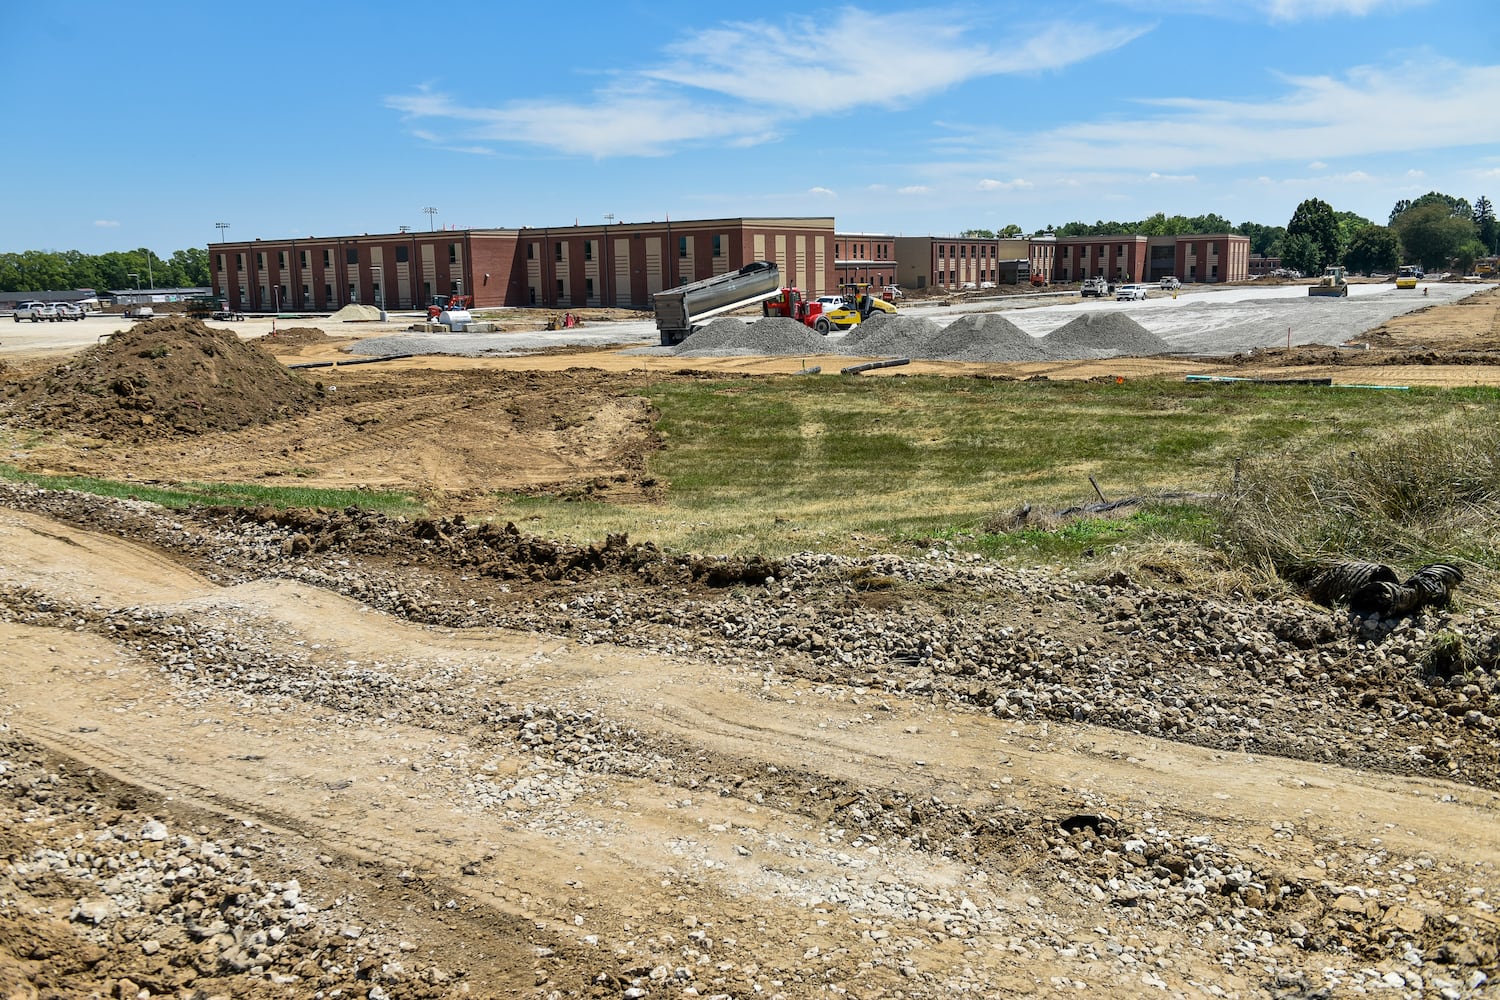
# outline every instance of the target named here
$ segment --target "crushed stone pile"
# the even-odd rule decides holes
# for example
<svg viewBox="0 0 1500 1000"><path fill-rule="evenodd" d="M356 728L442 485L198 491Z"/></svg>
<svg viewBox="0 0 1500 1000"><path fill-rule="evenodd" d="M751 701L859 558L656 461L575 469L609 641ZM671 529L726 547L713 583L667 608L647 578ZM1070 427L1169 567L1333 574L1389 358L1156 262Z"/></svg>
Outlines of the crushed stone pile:
<svg viewBox="0 0 1500 1000"><path fill-rule="evenodd" d="M380 309L374 306L351 303L335 312L329 317L329 321L340 322L378 321L380 317Z"/></svg>
<svg viewBox="0 0 1500 1000"><path fill-rule="evenodd" d="M1124 356L1147 356L1171 351L1170 345L1160 337L1148 331L1133 319L1121 312L1107 311L1082 314L1040 339L1043 347L1053 359L1082 359Z"/></svg>
<svg viewBox="0 0 1500 1000"><path fill-rule="evenodd" d="M919 343L937 334L941 328L930 319L899 314L875 314L849 331L842 339L839 349L842 354L864 357L917 356L910 353L912 345Z"/></svg>
<svg viewBox="0 0 1500 1000"><path fill-rule="evenodd" d="M1049 360L1050 356L1037 339L1018 328L1009 320L999 314L971 314L963 317L925 337L911 348L911 357L938 360L1004 363Z"/></svg>
<svg viewBox="0 0 1500 1000"><path fill-rule="evenodd" d="M310 411L321 395L318 388L285 368L261 348L241 340L231 331L207 327L201 320L176 316L135 324L34 379L6 386L3 408L5 418L22 425L63 430L106 439L143 440L260 425Z"/></svg>
<svg viewBox="0 0 1500 1000"><path fill-rule="evenodd" d="M718 319L688 336L673 351L675 355L686 357L740 356L778 356L817 355L830 353L830 345L823 336L795 320L783 317L765 317L752 323L726 318Z"/></svg>

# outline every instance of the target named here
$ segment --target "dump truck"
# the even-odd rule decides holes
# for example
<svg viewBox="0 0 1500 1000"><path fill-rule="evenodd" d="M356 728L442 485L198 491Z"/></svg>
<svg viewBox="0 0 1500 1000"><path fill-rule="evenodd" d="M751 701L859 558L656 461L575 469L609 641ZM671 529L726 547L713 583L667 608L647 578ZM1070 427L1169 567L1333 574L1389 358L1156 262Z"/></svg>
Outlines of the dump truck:
<svg viewBox="0 0 1500 1000"><path fill-rule="evenodd" d="M1344 268L1340 266L1325 267L1323 275L1318 282L1308 288L1308 295L1313 296L1348 297L1348 288Z"/></svg>
<svg viewBox="0 0 1500 1000"><path fill-rule="evenodd" d="M736 309L760 303L781 294L781 277L777 265L768 261L756 261L737 270L657 292L653 297L661 346L672 346L678 344L709 319Z"/></svg>

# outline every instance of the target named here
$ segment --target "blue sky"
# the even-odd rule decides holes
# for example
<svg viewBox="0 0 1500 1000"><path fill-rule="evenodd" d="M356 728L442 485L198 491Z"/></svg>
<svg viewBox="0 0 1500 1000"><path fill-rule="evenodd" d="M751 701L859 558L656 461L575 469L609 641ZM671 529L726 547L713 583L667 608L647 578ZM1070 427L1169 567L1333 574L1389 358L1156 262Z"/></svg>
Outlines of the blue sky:
<svg viewBox="0 0 1500 1000"><path fill-rule="evenodd" d="M1112 3L712 4L671 0L521 4L512 2L235 4L12 1L7 6L0 80L9 132L0 173L0 250L171 250L213 242L223 221L230 239L339 235L413 228L514 226L739 216L833 216L840 230L920 235L1017 224L1029 232L1049 224L1216 212L1232 220L1284 225L1299 202L1312 196L1384 224L1393 202L1430 191L1500 200L1500 58L1495 0L1116 0Z"/></svg>

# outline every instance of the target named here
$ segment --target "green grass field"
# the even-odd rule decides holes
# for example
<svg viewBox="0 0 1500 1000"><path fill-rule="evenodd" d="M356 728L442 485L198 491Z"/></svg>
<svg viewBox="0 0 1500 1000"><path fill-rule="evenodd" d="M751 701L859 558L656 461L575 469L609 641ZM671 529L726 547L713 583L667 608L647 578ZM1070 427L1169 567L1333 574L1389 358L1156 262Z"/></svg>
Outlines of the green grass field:
<svg viewBox="0 0 1500 1000"><path fill-rule="evenodd" d="M1448 556L1485 568L1499 562L1495 420L1500 391L1485 389L1374 391L1245 383L1017 381L921 376L734 379L660 382L647 393L659 411L664 449L651 457L651 473L669 486L665 503L634 505L517 496L501 498L501 515L531 532L590 541L616 531L685 551L775 555L809 549L854 553L938 542L1020 561L1064 562L1146 546L1187 545L1247 565L1281 566L1338 555L1390 560ZM418 509L410 498L385 494L201 484L161 487L20 477L48 485L135 496L168 504L229 503L368 507L405 514ZM1058 512L1099 501L1138 497L1146 502L1105 515L1056 516Z"/></svg>

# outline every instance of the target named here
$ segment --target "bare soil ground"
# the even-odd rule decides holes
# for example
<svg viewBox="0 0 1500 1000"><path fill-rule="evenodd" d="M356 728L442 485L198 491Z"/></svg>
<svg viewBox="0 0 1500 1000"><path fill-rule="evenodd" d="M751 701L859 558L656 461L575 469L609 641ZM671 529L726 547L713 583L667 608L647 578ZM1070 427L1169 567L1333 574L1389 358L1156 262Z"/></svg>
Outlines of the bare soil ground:
<svg viewBox="0 0 1500 1000"><path fill-rule="evenodd" d="M248 377L255 356L173 325L151 345L70 362L22 363L5 372L7 459L25 468L120 477L383 485L429 498L445 516L411 522L352 512L162 511L147 504L9 487L0 499L0 997L926 997L1072 994L1202 996L1484 996L1498 967L1500 646L1492 607L1473 606L1365 625L1307 603L1204 600L1117 578L1088 583L973 564L938 550L904 559L809 556L779 564L681 558L624 538L576 548L482 521L485 491L506 487L638 498L660 488L643 471L654 437L640 379L699 376L607 352L497 360L425 359L311 370L252 409L242 393L204 390ZM1283 378L1369 360L1382 381L1424 371L1446 384L1495 384L1496 297L1394 320L1360 352L1278 351L1222 363L1221 370ZM1184 361L1135 360L1053 367L1049 378L1178 373ZM319 331L283 331L268 345L280 361L346 357ZM932 366L1025 378L1029 366ZM755 374L756 361L724 359L693 366Z"/></svg>

